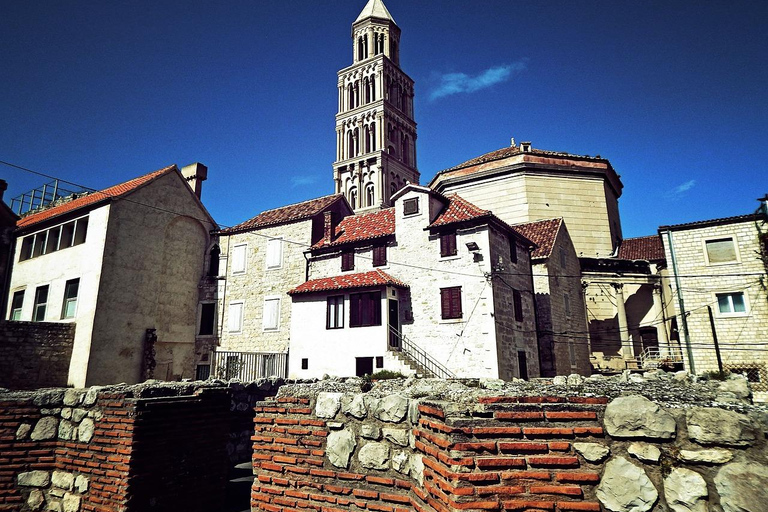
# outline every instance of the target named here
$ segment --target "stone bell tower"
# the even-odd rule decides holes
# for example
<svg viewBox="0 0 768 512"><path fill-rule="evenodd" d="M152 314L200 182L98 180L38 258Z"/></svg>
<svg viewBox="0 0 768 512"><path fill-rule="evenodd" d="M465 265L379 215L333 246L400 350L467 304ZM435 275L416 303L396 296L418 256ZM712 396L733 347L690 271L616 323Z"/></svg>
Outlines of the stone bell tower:
<svg viewBox="0 0 768 512"><path fill-rule="evenodd" d="M419 184L419 175L416 163L416 124L413 119L413 80L401 70L399 65L400 29L381 0L369 0L352 26L353 64L338 71L338 112L336 117L337 150L334 168L335 192L344 194L356 212L391 206L390 197L407 182Z"/></svg>

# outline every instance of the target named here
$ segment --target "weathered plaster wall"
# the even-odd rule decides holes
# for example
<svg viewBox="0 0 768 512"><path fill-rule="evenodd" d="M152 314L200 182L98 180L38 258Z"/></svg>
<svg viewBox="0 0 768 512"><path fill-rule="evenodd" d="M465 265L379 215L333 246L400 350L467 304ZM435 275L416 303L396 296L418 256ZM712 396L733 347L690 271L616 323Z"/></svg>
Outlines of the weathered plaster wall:
<svg viewBox="0 0 768 512"><path fill-rule="evenodd" d="M156 329L157 338L154 377L170 380L194 377L194 346L197 317L198 287L203 271L204 256L208 246L208 233L212 227L202 206L195 200L186 183L175 173L169 173L132 193L129 200L120 200L112 205L99 292L100 300L96 310L91 352L85 384L134 383L141 381L144 341L147 329Z"/></svg>
<svg viewBox="0 0 768 512"><path fill-rule="evenodd" d="M15 389L32 389L42 387L66 386L75 334L75 323L48 323L9 321L0 321L0 387Z"/></svg>

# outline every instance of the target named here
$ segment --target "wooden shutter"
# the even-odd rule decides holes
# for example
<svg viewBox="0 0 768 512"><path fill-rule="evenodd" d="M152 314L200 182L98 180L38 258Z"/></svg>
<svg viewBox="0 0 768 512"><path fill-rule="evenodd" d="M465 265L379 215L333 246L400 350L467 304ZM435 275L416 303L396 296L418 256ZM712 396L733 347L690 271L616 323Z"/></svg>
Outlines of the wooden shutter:
<svg viewBox="0 0 768 512"><path fill-rule="evenodd" d="M386 265L387 261L387 249L386 245L377 245L379 246L374 246L373 251L373 267Z"/></svg>
<svg viewBox="0 0 768 512"><path fill-rule="evenodd" d="M441 289L441 315L443 319L452 319L461 318L463 314L461 304L461 287L453 287L449 288L445 288Z"/></svg>
<svg viewBox="0 0 768 512"><path fill-rule="evenodd" d="M354 250L349 250L342 253L342 261L341 270L343 271L354 270Z"/></svg>
<svg viewBox="0 0 768 512"><path fill-rule="evenodd" d="M441 256L443 257L452 256L457 254L456 245L456 236L455 232L451 233L442 234L440 238L441 250Z"/></svg>

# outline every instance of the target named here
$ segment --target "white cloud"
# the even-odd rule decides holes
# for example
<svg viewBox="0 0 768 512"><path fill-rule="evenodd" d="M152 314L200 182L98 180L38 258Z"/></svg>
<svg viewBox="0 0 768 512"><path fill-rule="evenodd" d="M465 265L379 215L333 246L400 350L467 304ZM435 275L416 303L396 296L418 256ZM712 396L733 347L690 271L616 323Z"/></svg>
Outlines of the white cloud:
<svg viewBox="0 0 768 512"><path fill-rule="evenodd" d="M693 188L696 184L696 180L692 179L685 182L673 188L666 193L666 197L678 197L684 195L688 191Z"/></svg>
<svg viewBox="0 0 768 512"><path fill-rule="evenodd" d="M472 76L465 73L448 73L444 74L439 77L439 84L430 94L430 101L443 97L455 94L475 92L482 89L487 88L499 83L509 80L513 75L526 69L527 65L527 60L523 60L513 63L489 68L476 75Z"/></svg>
<svg viewBox="0 0 768 512"><path fill-rule="evenodd" d="M317 176L311 175L298 175L296 176L292 176L290 179L292 187L298 187L311 185L317 183Z"/></svg>

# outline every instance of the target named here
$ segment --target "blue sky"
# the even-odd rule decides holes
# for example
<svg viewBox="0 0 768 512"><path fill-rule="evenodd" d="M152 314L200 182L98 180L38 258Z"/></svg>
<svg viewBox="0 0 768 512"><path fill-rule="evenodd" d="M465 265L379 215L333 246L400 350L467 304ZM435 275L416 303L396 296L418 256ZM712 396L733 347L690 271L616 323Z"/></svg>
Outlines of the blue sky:
<svg viewBox="0 0 768 512"><path fill-rule="evenodd" d="M653 234L659 225L748 213L758 207L755 199L767 193L768 126L767 3L754 1L584 1L443 0L439 2L384 0L402 30L401 65L416 83L417 156L424 184L438 171L509 144L510 137L531 141L536 148L608 157L626 185L620 204L625 237ZM233 226L263 210L331 193L335 142L336 72L352 63L350 27L366 0L152 1L0 2L0 159L99 189L165 166L201 161L210 167L202 198L220 224ZM0 176L9 182L6 200L43 183L43 178L0 165Z"/></svg>

